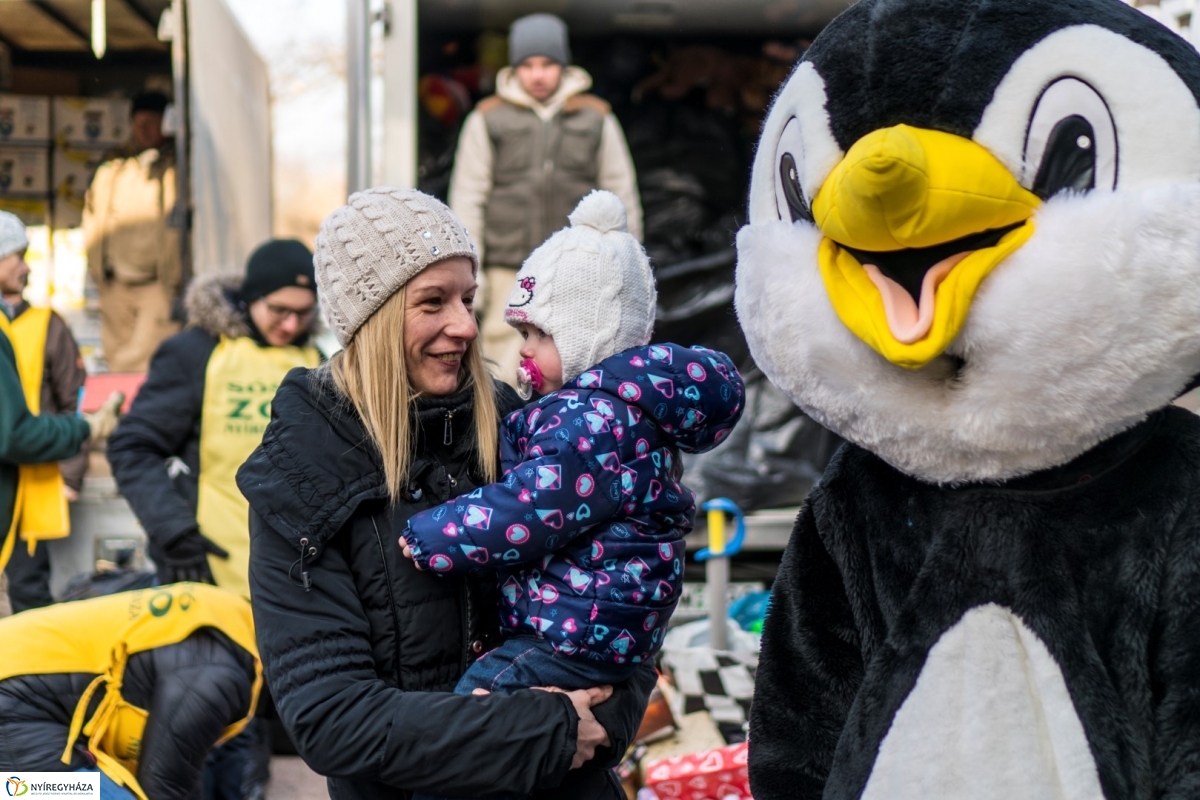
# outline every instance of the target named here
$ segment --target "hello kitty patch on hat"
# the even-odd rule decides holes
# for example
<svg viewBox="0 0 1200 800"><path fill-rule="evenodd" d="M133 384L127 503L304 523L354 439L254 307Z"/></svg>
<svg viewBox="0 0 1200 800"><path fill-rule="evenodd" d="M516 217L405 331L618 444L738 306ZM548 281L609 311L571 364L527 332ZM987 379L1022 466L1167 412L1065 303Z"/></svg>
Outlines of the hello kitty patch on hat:
<svg viewBox="0 0 1200 800"><path fill-rule="evenodd" d="M656 291L648 257L638 240L628 232L625 208L619 198L611 192L595 190L583 198L569 217L570 226L558 231L532 253L522 266L507 304L504 320L511 325L530 324L553 337L561 358L564 381L570 381L591 366L624 349L647 344L652 333L656 309Z"/></svg>

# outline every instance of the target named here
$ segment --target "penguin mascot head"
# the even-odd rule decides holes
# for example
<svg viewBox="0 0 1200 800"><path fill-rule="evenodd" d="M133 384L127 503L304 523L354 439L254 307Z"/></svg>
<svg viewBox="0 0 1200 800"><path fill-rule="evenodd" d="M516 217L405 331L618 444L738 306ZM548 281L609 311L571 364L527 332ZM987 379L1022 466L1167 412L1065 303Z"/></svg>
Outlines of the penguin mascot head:
<svg viewBox="0 0 1200 800"><path fill-rule="evenodd" d="M778 94L764 127L753 169L749 224L738 233L737 310L754 356L769 378L818 421L912 477L934 484L996 482L1066 463L1173 401L1200 369L1200 55L1186 41L1119 0L861 0L824 30Z"/></svg>

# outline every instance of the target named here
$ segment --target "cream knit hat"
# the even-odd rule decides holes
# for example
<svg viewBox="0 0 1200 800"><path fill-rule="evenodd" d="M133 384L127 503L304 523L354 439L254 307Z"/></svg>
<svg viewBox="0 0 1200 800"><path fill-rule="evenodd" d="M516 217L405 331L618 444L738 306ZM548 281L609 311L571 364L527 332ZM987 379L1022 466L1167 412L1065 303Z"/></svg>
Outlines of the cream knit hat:
<svg viewBox="0 0 1200 800"><path fill-rule="evenodd" d="M553 336L562 361L564 384L606 358L623 350L649 343L657 309L655 284L648 257L636 238L628 233L625 207L615 194L597 189L583 198L569 217L571 226L555 233L528 257L517 276L517 282L509 298L505 319L511 326L528 323Z"/></svg>
<svg viewBox="0 0 1200 800"><path fill-rule="evenodd" d="M334 211L323 221L315 242L314 262L319 299L326 319L340 343L345 346L365 321L414 276L432 264L452 257L466 257L478 271L478 256L465 228L449 208L435 198L416 190L377 186L351 195L346 205Z"/></svg>

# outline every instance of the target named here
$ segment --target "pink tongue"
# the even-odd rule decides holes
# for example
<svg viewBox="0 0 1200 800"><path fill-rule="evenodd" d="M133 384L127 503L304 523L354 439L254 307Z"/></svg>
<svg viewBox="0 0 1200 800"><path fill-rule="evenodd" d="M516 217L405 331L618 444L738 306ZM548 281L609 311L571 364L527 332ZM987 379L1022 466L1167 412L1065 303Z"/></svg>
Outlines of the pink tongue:
<svg viewBox="0 0 1200 800"><path fill-rule="evenodd" d="M882 273L875 265L864 264L867 275L880 292L884 305L887 323L894 338L902 344L913 344L926 336L932 325L934 314L936 289L955 266L971 253L963 252L944 259L933 266L923 277L919 306L902 286Z"/></svg>

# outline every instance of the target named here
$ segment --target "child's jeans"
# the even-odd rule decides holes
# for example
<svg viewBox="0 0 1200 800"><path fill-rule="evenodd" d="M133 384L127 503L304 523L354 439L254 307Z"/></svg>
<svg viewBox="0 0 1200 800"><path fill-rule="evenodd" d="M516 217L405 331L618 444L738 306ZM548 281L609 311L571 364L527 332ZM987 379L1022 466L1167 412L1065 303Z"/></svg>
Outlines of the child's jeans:
<svg viewBox="0 0 1200 800"><path fill-rule="evenodd" d="M470 667L455 687L455 694L469 695L479 687L490 692L510 693L517 690L540 686L561 688L568 691L624 682L639 668L639 664L619 664L576 656L567 656L557 653L548 640L520 636L507 639L498 647L485 654ZM516 800L522 796L509 793L499 793L488 796L487 800ZM431 795L415 794L412 800L435 800Z"/></svg>

